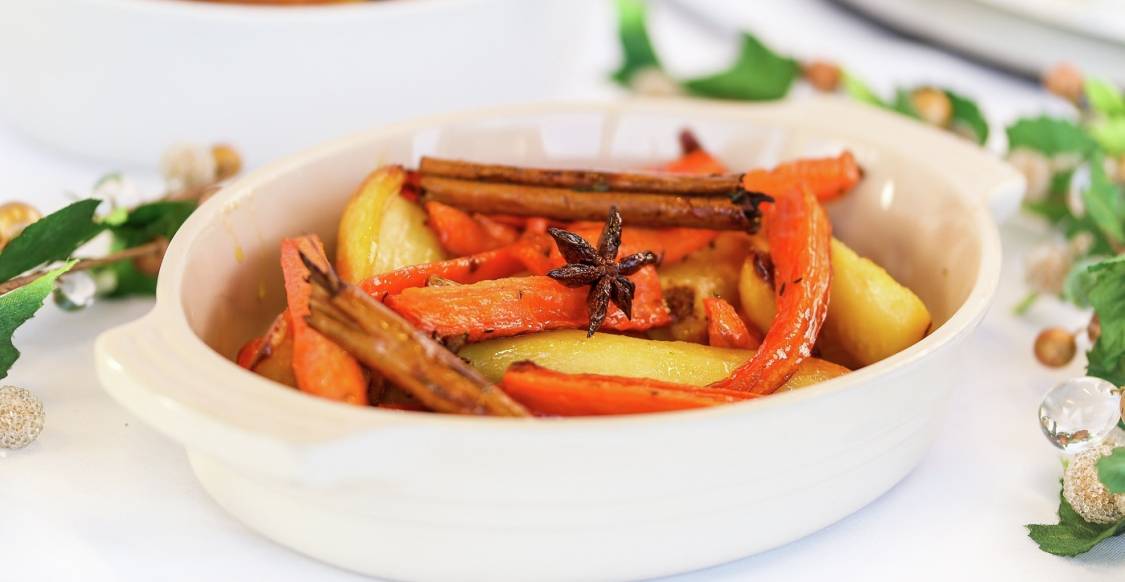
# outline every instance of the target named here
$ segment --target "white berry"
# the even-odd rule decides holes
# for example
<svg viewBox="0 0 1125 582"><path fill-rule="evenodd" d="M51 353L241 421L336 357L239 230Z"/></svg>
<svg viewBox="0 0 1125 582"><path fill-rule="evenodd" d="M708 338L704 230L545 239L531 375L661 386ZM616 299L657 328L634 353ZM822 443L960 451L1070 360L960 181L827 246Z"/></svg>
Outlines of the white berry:
<svg viewBox="0 0 1125 582"><path fill-rule="evenodd" d="M0 448L9 449L21 449L35 440L43 429L45 418L45 411L42 402L28 390L12 386L0 387Z"/></svg>

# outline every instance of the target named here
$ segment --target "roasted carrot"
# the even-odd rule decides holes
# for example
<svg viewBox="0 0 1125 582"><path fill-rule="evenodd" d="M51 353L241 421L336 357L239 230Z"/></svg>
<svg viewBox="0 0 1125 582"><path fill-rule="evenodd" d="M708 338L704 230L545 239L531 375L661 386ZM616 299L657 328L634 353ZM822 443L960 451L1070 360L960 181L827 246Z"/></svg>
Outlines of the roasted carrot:
<svg viewBox="0 0 1125 582"><path fill-rule="evenodd" d="M508 246L474 255L442 261L411 266L374 276L360 284L361 289L382 302L388 294L398 293L408 288L425 286L431 277L438 277L458 283L470 283L510 276L525 269L524 264L515 253L516 246Z"/></svg>
<svg viewBox="0 0 1125 582"><path fill-rule="evenodd" d="M254 337L247 341L240 349L235 360L239 366L248 370L252 370L254 366L260 358L260 354L265 343L265 337Z"/></svg>
<svg viewBox="0 0 1125 582"><path fill-rule="evenodd" d="M507 394L538 416L577 416L646 413L706 407L752 399L758 395L743 391L718 389L671 383L652 379L589 374L567 374L546 369L528 361L513 363L504 374L500 386Z"/></svg>
<svg viewBox="0 0 1125 582"><path fill-rule="evenodd" d="M436 233L443 248L453 256L462 256L478 254L510 244L516 241L518 234L514 228L482 217L474 217L459 209L437 202L427 202L424 206L428 217L429 225Z"/></svg>
<svg viewBox="0 0 1125 582"><path fill-rule="evenodd" d="M567 287L546 276L529 276L482 281L470 285L410 288L386 298L385 304L418 328L440 337L456 337L464 335L469 342L544 330L585 328L590 321L586 301L588 289ZM663 300L658 276L653 268L646 267L628 278L636 285L631 320L615 306L611 306L602 329L622 331L641 331L668 324L671 316Z"/></svg>
<svg viewBox="0 0 1125 582"><path fill-rule="evenodd" d="M301 259L302 252L320 262L326 270L329 264L322 244L315 234L296 238L282 240L281 260L290 317L293 333L293 368L299 389L310 394L353 404L366 405L368 383L362 368L355 358L342 348L308 325L306 320L310 312L309 303L311 288L308 278L310 272Z"/></svg>
<svg viewBox="0 0 1125 582"><path fill-rule="evenodd" d="M722 298L714 297L704 298L703 303L708 319L707 329L709 345L716 347L748 349L755 349L760 345L761 339L756 333L752 333L732 305Z"/></svg>
<svg viewBox="0 0 1125 582"><path fill-rule="evenodd" d="M753 358L732 372L730 376L711 385L720 388L746 390L761 394L769 394L780 388L796 370L801 361L809 357L827 313L831 273L830 260L831 226L825 213L808 188L779 196L767 213L767 233L774 270L775 291L777 314Z"/></svg>
<svg viewBox="0 0 1125 582"><path fill-rule="evenodd" d="M667 172L689 174L723 174L727 172L727 167L703 148L690 132L686 131L681 134L681 143L683 152L680 158L664 164L660 169Z"/></svg>
<svg viewBox="0 0 1125 582"><path fill-rule="evenodd" d="M838 156L825 158L807 158L781 164L770 170L758 169L747 172L742 176L742 185L746 190L764 193L775 197L784 195L796 188L808 188L820 201L830 201L852 189L862 177L862 171L851 152L846 151Z"/></svg>

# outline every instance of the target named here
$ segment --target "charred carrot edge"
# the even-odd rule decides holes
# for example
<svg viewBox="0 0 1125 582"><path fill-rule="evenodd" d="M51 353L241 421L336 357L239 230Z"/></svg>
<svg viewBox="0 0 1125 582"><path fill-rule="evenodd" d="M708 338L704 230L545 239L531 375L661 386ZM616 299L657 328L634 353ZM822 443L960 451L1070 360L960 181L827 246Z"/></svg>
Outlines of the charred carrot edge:
<svg viewBox="0 0 1125 582"><path fill-rule="evenodd" d="M539 416L580 416L646 413L707 407L746 400L758 396L748 392L683 385L649 379L590 374L567 374L546 369L528 361L512 363L504 375L499 385L508 395Z"/></svg>
<svg viewBox="0 0 1125 582"><path fill-rule="evenodd" d="M508 246L474 255L442 261L411 266L375 276L359 284L362 290L378 300L383 301L388 295L399 293L408 288L425 286L431 277L439 277L453 282L468 284L486 280L503 278L517 273L525 269L524 264L517 255L515 246Z"/></svg>
<svg viewBox="0 0 1125 582"><path fill-rule="evenodd" d="M588 289L569 288L546 276L528 276L483 281L468 285L409 288L396 295L387 296L385 303L417 328L440 337L465 337L469 342L554 329L576 329L586 327L590 321L586 301ZM602 329L624 331L641 331L668 324L672 318L663 300L658 276L653 268L647 267L630 277L636 287L631 321L615 306L610 307Z"/></svg>
<svg viewBox="0 0 1125 582"><path fill-rule="evenodd" d="M293 329L293 367L299 389L307 393L343 402L360 405L367 405L367 380L360 364L345 350L307 324L306 320L310 312L311 285L308 280L309 271L300 257L303 250L307 256L313 257L327 269L329 264L320 239L314 235L282 240L281 260L286 292Z"/></svg>
<svg viewBox="0 0 1125 582"><path fill-rule="evenodd" d="M428 219L429 226L434 230L443 248L454 256L463 256L483 253L515 242L518 236L514 228L492 221L486 223L482 220L474 217L465 212L439 202L426 202L424 206Z"/></svg>
<svg viewBox="0 0 1125 582"><path fill-rule="evenodd" d="M750 360L734 370L730 376L711 385L718 388L745 390L768 395L781 387L796 370L801 361L808 358L827 314L831 274L830 259L831 226L825 213L808 188L780 196L767 215L767 234L773 264L777 313L758 350Z"/></svg>
<svg viewBox="0 0 1125 582"><path fill-rule="evenodd" d="M862 170L851 153L846 151L835 157L802 159L784 163L770 170L752 170L743 174L742 185L746 190L760 192L774 196L782 196L796 189L807 188L821 201L830 201L851 190L863 176Z"/></svg>
<svg viewBox="0 0 1125 582"><path fill-rule="evenodd" d="M761 339L752 334L747 326L730 303L721 298L711 297L703 299L704 307L709 321L707 326L709 345L716 347L746 349L755 349L760 345Z"/></svg>
<svg viewBox="0 0 1125 582"><path fill-rule="evenodd" d="M258 359L265 341L265 337L254 337L247 341L240 349L236 358L236 362L239 366L248 370L252 370Z"/></svg>
<svg viewBox="0 0 1125 582"><path fill-rule="evenodd" d="M723 174L727 172L727 167L705 150L701 149L696 149L685 153L679 158L662 166L661 170L666 172L688 174Z"/></svg>

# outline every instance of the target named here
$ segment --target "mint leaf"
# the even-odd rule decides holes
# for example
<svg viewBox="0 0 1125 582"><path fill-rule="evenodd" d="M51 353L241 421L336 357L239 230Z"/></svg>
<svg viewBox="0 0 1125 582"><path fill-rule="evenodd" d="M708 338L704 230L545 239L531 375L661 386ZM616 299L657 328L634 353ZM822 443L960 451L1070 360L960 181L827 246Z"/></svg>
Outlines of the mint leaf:
<svg viewBox="0 0 1125 582"><path fill-rule="evenodd" d="M1041 525L1035 524L1027 525L1029 535L1039 546L1041 550L1055 555L1066 556L1074 556L1087 552L1099 543L1111 537L1125 533L1125 518L1113 524L1091 524L1078 515L1060 492L1059 523L1055 525Z"/></svg>
<svg viewBox="0 0 1125 582"><path fill-rule="evenodd" d="M842 77L842 85L844 92L856 100L865 103L881 107L886 106L882 100L865 82L850 72L845 70Z"/></svg>
<svg viewBox="0 0 1125 582"><path fill-rule="evenodd" d="M1120 494L1125 493L1125 447L1118 447L1113 450L1111 454L1100 459L1097 464L1098 475L1099 479L1103 484L1111 493Z"/></svg>
<svg viewBox="0 0 1125 582"><path fill-rule="evenodd" d="M921 118L914 106L910 90L900 88L896 90L893 102L889 105L891 109L908 116L917 119Z"/></svg>
<svg viewBox="0 0 1125 582"><path fill-rule="evenodd" d="M49 262L67 259L79 247L101 232L105 227L94 220L94 214L101 201L94 199L86 199L74 203L44 217L29 226L0 252L0 282L6 281L29 270Z"/></svg>
<svg viewBox="0 0 1125 582"><path fill-rule="evenodd" d="M198 206L195 201L159 201L142 205L132 210L123 222L110 228L114 238L111 250L117 251L149 243L159 237L171 240L180 227ZM101 268L100 272L112 272L116 281L115 289L105 296L112 298L117 298L135 295L153 295L156 289L156 278L137 270L132 261L120 261Z"/></svg>
<svg viewBox="0 0 1125 582"><path fill-rule="evenodd" d="M1104 256L1086 257L1075 262L1065 278L1063 286L1063 297L1068 301L1081 308L1090 307L1089 293L1095 281L1095 275L1088 270L1090 266L1105 260Z"/></svg>
<svg viewBox="0 0 1125 582"><path fill-rule="evenodd" d="M74 260L45 274L28 284L0 296L0 379L6 377L8 372L20 355L12 342L12 337L17 328L33 316L42 305L45 298L53 289L56 279L73 266Z"/></svg>
<svg viewBox="0 0 1125 582"><path fill-rule="evenodd" d="M794 59L783 57L773 52L752 35L743 34L743 42L739 56L735 63L727 70L716 74L684 82L684 87L697 95L722 99L743 100L772 100L784 97L799 74L799 65Z"/></svg>
<svg viewBox="0 0 1125 582"><path fill-rule="evenodd" d="M1071 152L1084 154L1094 149L1097 145L1078 125L1068 120L1042 116L1035 118L1026 118L1018 120L1006 129L1010 150L1023 147L1038 151L1050 157L1059 153Z"/></svg>
<svg viewBox="0 0 1125 582"><path fill-rule="evenodd" d="M647 14L646 3L642 0L617 0L616 5L619 30L619 39L623 55L623 62L620 68L612 74L612 78L620 84L627 85L638 71L647 68L661 69L661 65L648 33L646 20Z"/></svg>
<svg viewBox="0 0 1125 582"><path fill-rule="evenodd" d="M1113 116L1125 114L1125 100L1120 91L1113 85L1098 78L1088 78L1084 84L1084 91L1087 99L1094 110L1106 116Z"/></svg>
<svg viewBox="0 0 1125 582"><path fill-rule="evenodd" d="M1125 241L1125 229L1123 229L1123 220L1125 220L1125 201L1119 188L1106 176L1101 153L1094 152L1090 157L1088 161L1090 172L1090 185L1082 194L1086 212L1092 222L1110 239L1118 242Z"/></svg>
<svg viewBox="0 0 1125 582"><path fill-rule="evenodd" d="M985 144L989 135L989 125L975 102L949 90L944 90L952 105L952 115L951 124L969 129L979 144Z"/></svg>
<svg viewBox="0 0 1125 582"><path fill-rule="evenodd" d="M1115 155L1125 152L1125 118L1124 116L1093 123L1089 128L1089 132L1093 139L1104 149L1109 153Z"/></svg>
<svg viewBox="0 0 1125 582"><path fill-rule="evenodd" d="M1094 278L1088 292L1089 301L1098 315L1101 323L1101 333L1091 349L1087 353L1088 361L1087 374L1102 378L1118 386L1125 384L1125 254L1093 265L1088 269Z"/></svg>

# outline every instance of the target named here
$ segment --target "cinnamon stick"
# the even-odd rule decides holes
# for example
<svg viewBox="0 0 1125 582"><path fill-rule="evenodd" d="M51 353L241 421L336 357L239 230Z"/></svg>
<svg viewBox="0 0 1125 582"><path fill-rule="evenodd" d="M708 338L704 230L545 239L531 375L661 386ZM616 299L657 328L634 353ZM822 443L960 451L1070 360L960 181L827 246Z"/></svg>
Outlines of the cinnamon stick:
<svg viewBox="0 0 1125 582"><path fill-rule="evenodd" d="M654 192L594 192L580 192L567 188L534 186L521 184L486 182L422 175L419 183L424 199L441 202L467 211L528 216L539 216L560 220L603 220L613 205L617 207L626 223L632 226L667 227L673 226L728 230L753 230L756 226L743 207L735 204L726 196L700 197Z"/></svg>
<svg viewBox="0 0 1125 582"><path fill-rule="evenodd" d="M326 271L302 254L312 282L309 324L349 352L358 360L416 398L430 410L457 414L520 417L530 416L527 410L483 377L480 373L435 341L415 329L401 317L354 286L343 283L330 268Z"/></svg>
<svg viewBox="0 0 1125 582"><path fill-rule="evenodd" d="M576 190L586 192L605 192L609 191L676 194L683 196L727 196L736 191L740 183L740 175L682 175L662 173L615 172L585 170L543 169L491 164L482 164L456 160L428 157L422 157L418 172L423 177L440 177L475 181L505 183Z"/></svg>

